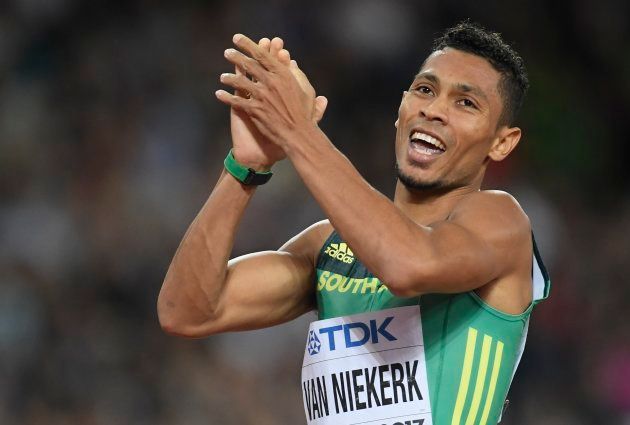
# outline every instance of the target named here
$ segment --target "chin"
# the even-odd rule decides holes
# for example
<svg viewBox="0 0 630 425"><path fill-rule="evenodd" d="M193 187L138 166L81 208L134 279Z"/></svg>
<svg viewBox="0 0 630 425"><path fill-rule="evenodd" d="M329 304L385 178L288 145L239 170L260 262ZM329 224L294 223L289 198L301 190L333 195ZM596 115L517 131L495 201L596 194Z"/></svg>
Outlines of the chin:
<svg viewBox="0 0 630 425"><path fill-rule="evenodd" d="M408 189L416 191L430 191L442 189L446 188L446 184L438 179L432 181L428 180L424 180L413 176L401 170L397 163L396 165L396 169L398 180Z"/></svg>

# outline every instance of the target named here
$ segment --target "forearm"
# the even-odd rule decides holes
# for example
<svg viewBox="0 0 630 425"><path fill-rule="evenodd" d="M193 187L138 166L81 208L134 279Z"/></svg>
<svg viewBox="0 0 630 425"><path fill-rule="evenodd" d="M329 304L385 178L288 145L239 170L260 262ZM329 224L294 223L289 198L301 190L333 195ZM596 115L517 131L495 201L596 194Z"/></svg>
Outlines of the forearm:
<svg viewBox="0 0 630 425"><path fill-rule="evenodd" d="M286 152L304 182L335 228L367 267L380 278L391 283L398 278L410 256L404 257L405 247L414 250L413 257L417 258L431 249L428 239L429 229L417 225L407 217L386 197L369 185L345 156L336 149L321 130L315 127L287 138Z"/></svg>
<svg viewBox="0 0 630 425"><path fill-rule="evenodd" d="M158 313L161 324L166 331L174 332L183 326L198 325L211 318L222 292L226 274L227 264L233 246L234 236L245 209L253 195L255 188L242 185L224 170L213 191L182 239L167 272L158 300Z"/></svg>

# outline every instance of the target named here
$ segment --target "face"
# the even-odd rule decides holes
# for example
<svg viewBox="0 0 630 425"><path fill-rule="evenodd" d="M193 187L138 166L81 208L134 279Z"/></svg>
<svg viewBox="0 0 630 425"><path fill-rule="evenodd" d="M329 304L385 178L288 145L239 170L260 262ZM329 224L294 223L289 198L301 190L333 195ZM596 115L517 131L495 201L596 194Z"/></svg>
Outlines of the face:
<svg viewBox="0 0 630 425"><path fill-rule="evenodd" d="M501 75L484 59L475 55L449 48L435 52L428 58L410 86L409 90L404 92L397 123L396 150L397 165L400 179L406 186L413 189L432 188L455 188L481 182L487 161L492 150L502 143L501 138L507 134L505 126L497 128L503 106L498 88Z"/></svg>

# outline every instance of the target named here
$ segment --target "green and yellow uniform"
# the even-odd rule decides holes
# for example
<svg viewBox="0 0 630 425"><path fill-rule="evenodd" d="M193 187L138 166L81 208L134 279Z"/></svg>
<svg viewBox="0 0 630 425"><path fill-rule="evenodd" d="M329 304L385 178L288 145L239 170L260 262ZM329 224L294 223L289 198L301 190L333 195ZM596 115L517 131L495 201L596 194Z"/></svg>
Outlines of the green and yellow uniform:
<svg viewBox="0 0 630 425"><path fill-rule="evenodd" d="M490 307L473 291L456 294L430 294L408 298L400 298L391 294L384 283L379 281L353 254L337 233L333 232L322 247L317 262L317 305L319 320L416 304L420 306L427 374L433 425L478 425L495 424L499 421L508 390L524 349L530 316L534 306L549 295L550 281L534 242L532 277L534 300L526 311L518 315L507 314Z"/></svg>

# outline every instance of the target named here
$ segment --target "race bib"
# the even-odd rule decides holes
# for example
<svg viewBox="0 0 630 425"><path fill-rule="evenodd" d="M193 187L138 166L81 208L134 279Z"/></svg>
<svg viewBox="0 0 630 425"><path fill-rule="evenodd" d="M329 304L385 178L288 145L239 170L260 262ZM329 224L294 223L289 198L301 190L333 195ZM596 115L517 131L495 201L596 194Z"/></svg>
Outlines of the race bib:
<svg viewBox="0 0 630 425"><path fill-rule="evenodd" d="M308 425L432 425L420 312L419 306L409 306L312 322L309 328L303 364L301 382L306 416Z"/></svg>

